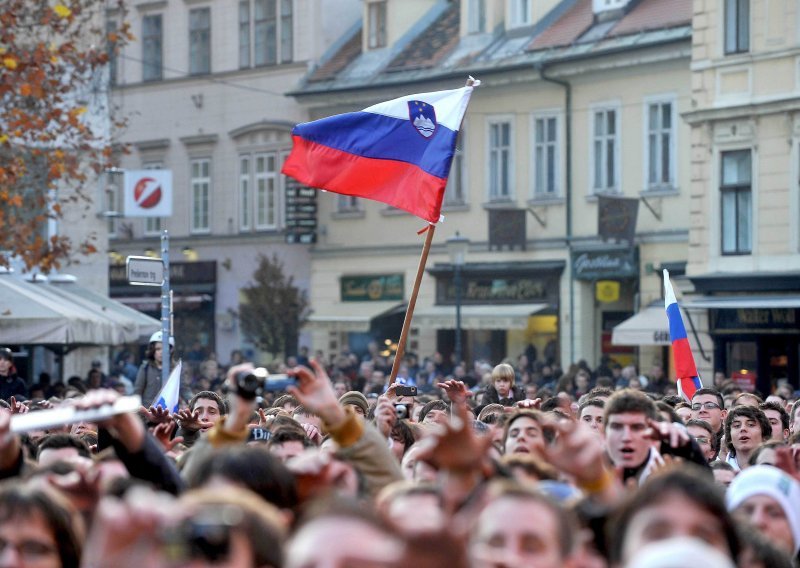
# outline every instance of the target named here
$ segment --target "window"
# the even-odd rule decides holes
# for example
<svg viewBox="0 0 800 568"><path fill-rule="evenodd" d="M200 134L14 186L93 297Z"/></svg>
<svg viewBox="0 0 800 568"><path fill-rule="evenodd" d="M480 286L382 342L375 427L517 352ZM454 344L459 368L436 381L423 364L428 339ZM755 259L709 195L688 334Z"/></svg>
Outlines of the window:
<svg viewBox="0 0 800 568"><path fill-rule="evenodd" d="M721 158L721 242L723 254L749 254L752 249L752 219L751 154L750 150L740 150L736 151L723 152Z"/></svg>
<svg viewBox="0 0 800 568"><path fill-rule="evenodd" d="M511 196L511 123L506 121L489 123L489 200L508 200Z"/></svg>
<svg viewBox="0 0 800 568"><path fill-rule="evenodd" d="M740 53L749 51L749 35L750 19L749 0L725 0L724 11L724 48L725 54L729 54Z"/></svg>
<svg viewBox="0 0 800 568"><path fill-rule="evenodd" d="M240 0L239 5L239 60L240 68L245 68L251 65L260 66L291 62L293 58L293 0Z"/></svg>
<svg viewBox="0 0 800 568"><path fill-rule="evenodd" d="M142 41L143 81L148 81L161 80L163 77L162 48L163 39L162 32L162 14L145 15L142 21Z"/></svg>
<svg viewBox="0 0 800 568"><path fill-rule="evenodd" d="M674 106L673 102L659 102L647 104L647 190L673 188L675 184L675 167L674 118L673 114Z"/></svg>
<svg viewBox="0 0 800 568"><path fill-rule="evenodd" d="M145 235L160 235L162 227L160 217L147 217L145 220L144 231ZM149 163L142 165L143 169L161 169L164 165L160 163Z"/></svg>
<svg viewBox="0 0 800 568"><path fill-rule="evenodd" d="M359 198L352 196L339 194L337 197L337 213L353 213L362 211Z"/></svg>
<svg viewBox="0 0 800 568"><path fill-rule="evenodd" d="M618 177L618 125L617 121L618 113L616 109L602 109L593 111L593 148L592 152L593 166L593 179L592 188L595 193L613 191L617 191Z"/></svg>
<svg viewBox="0 0 800 568"><path fill-rule="evenodd" d="M277 179L278 175L277 160L275 153L259 154L255 156L255 170L254 174L255 184L255 224L257 230L273 229L277 228Z"/></svg>
<svg viewBox="0 0 800 568"><path fill-rule="evenodd" d="M116 21L112 20L106 20L106 53L108 57L109 67L109 85L113 87L117 85L118 63L116 49L117 51L117 34L118 26Z"/></svg>
<svg viewBox="0 0 800 568"><path fill-rule="evenodd" d="M210 229L209 219L211 184L210 171L210 159L196 159L191 161L191 187L192 205L191 232L196 233L207 233Z"/></svg>
<svg viewBox="0 0 800 568"><path fill-rule="evenodd" d="M250 0L243 0L239 2L239 68L245 68L250 67L251 63L251 41Z"/></svg>
<svg viewBox="0 0 800 568"><path fill-rule="evenodd" d="M481 33L486 31L486 0L470 0L468 7L468 33Z"/></svg>
<svg viewBox="0 0 800 568"><path fill-rule="evenodd" d="M511 9L510 19L512 27L528 25L531 24L531 11L530 0L511 0L510 5Z"/></svg>
<svg viewBox="0 0 800 568"><path fill-rule="evenodd" d="M190 74L205 74L210 73L211 67L211 31L210 8L200 8L190 10L189 14Z"/></svg>
<svg viewBox="0 0 800 568"><path fill-rule="evenodd" d="M122 174L106 172L106 195L105 212L112 213L121 214L123 209L122 202L122 184L124 183ZM114 238L118 236L120 220L113 216L108 216L108 233L110 238Z"/></svg>
<svg viewBox="0 0 800 568"><path fill-rule="evenodd" d="M444 205L463 205L466 201L464 191L464 171L463 146L465 133L463 127L458 132L455 151L444 196Z"/></svg>
<svg viewBox="0 0 800 568"><path fill-rule="evenodd" d="M368 16L368 48L372 49L385 47L387 44L387 36L386 32L387 22L387 6L385 1L374 1L367 4Z"/></svg>
<svg viewBox="0 0 800 568"><path fill-rule="evenodd" d="M534 154L533 158L534 176L534 198L549 197L555 196L559 193L558 184L558 169L559 165L558 142L558 121L556 116L543 116L534 119Z"/></svg>
<svg viewBox="0 0 800 568"><path fill-rule="evenodd" d="M240 206L240 230L249 230L251 223L251 206L252 208L250 193L251 189L250 182L251 171L250 170L250 157L241 157L239 164L239 184Z"/></svg>

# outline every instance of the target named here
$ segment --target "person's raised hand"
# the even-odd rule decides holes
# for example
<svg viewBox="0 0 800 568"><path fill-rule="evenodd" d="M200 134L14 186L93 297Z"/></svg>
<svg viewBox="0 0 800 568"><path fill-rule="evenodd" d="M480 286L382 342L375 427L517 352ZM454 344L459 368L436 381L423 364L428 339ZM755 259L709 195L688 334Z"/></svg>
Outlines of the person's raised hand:
<svg viewBox="0 0 800 568"><path fill-rule="evenodd" d="M522 409L533 409L538 410L541 408L542 400L541 398L536 398L534 399L527 399L515 402L513 406L514 407Z"/></svg>
<svg viewBox="0 0 800 568"><path fill-rule="evenodd" d="M319 447L323 440L323 436L319 429L314 425L309 423L302 423L301 425L306 434L307 438L314 444Z"/></svg>
<svg viewBox="0 0 800 568"><path fill-rule="evenodd" d="M388 388L384 394L380 396L387 398L390 402L394 403L398 398L396 391L397 387L401 385L397 382L393 382Z"/></svg>
<svg viewBox="0 0 800 568"><path fill-rule="evenodd" d="M467 388L464 382L457 380L451 379L438 383L436 386L444 391L449 399L452 403L461 405L465 404L468 397L472 395L472 394Z"/></svg>
<svg viewBox="0 0 800 568"><path fill-rule="evenodd" d="M339 403L329 378L323 367L315 360L310 361L312 369L303 366L299 366L289 370L288 374L296 379L296 386L288 386L287 391L294 397L307 409L321 417L328 426L334 427L342 423L346 418L346 413Z"/></svg>
<svg viewBox="0 0 800 568"><path fill-rule="evenodd" d="M393 403L381 397L375 408L375 425L384 437L389 438L394 427L397 421L397 414Z"/></svg>
<svg viewBox="0 0 800 568"><path fill-rule="evenodd" d="M174 419L177 420L181 428L187 431L195 432L197 431L211 426L211 423L203 421L199 417L199 410L191 411L188 407L180 410L173 415Z"/></svg>
<svg viewBox="0 0 800 568"><path fill-rule="evenodd" d="M800 482L800 449L789 446L775 448L776 458L775 466L794 478L795 479Z"/></svg>
<svg viewBox="0 0 800 568"><path fill-rule="evenodd" d="M452 414L448 423L436 425L432 433L418 442L420 449L416 459L427 462L437 469L455 472L460 474L476 472L486 472L488 455L487 451L491 443L491 436L477 436L467 415L466 406L454 405Z"/></svg>
<svg viewBox="0 0 800 568"><path fill-rule="evenodd" d="M691 437L683 426L679 424L668 422L659 422L648 418L647 422L650 430L649 437L654 440L667 443L670 447L675 448L682 447L690 443Z"/></svg>
<svg viewBox="0 0 800 568"><path fill-rule="evenodd" d="M152 434L166 452L172 451L176 446L184 441L183 436L172 437L177 427L177 422L165 422L156 425L152 430Z"/></svg>
<svg viewBox="0 0 800 568"><path fill-rule="evenodd" d="M141 406L139 411L150 424L158 424L170 422L173 420L172 415L168 409L160 406L151 406L149 407Z"/></svg>
<svg viewBox="0 0 800 568"><path fill-rule="evenodd" d="M107 430L116 438L131 452L137 452L143 447L146 434L144 424L132 413L121 413L102 420L96 420L97 425ZM119 392L111 389L98 389L87 392L82 398L76 400L73 405L76 409L83 410L98 408L105 406L113 406L121 396Z"/></svg>
<svg viewBox="0 0 800 568"><path fill-rule="evenodd" d="M29 411L29 407L21 401L17 401L13 395L10 399L11 413L14 414L24 414Z"/></svg>

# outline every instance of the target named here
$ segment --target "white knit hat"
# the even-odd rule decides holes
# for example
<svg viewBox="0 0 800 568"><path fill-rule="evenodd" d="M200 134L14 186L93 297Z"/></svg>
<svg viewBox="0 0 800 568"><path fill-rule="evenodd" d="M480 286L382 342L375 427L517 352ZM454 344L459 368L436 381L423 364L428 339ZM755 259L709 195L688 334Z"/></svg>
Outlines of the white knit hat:
<svg viewBox="0 0 800 568"><path fill-rule="evenodd" d="M791 529L794 541L794 553L800 552L800 483L796 480L778 468L768 465L758 465L747 468L737 475L730 485L726 493L726 504L729 511L733 511L737 508L748 498L757 495L765 495L773 498L779 503L787 518Z"/></svg>
<svg viewBox="0 0 800 568"><path fill-rule="evenodd" d="M665 540L654 542L640 548L624 566L628 568L683 568L687 566L703 566L703 568L735 568L733 561L727 556L699 539L691 537L675 537Z"/></svg>

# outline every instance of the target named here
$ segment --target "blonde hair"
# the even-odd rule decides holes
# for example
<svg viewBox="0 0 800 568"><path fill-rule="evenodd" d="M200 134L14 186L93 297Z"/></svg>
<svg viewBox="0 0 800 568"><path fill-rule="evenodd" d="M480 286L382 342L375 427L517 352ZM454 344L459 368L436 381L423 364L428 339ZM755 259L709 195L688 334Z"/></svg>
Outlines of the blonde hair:
<svg viewBox="0 0 800 568"><path fill-rule="evenodd" d="M501 363L494 367L491 374L493 384L498 380L502 379L509 380L512 387L514 386L516 374L513 368L510 364L505 363Z"/></svg>

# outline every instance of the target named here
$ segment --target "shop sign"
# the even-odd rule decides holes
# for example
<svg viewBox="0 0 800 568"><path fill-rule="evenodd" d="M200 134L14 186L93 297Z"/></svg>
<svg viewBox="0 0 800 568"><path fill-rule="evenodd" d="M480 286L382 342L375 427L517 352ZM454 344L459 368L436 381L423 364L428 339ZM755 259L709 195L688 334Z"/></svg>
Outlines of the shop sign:
<svg viewBox="0 0 800 568"><path fill-rule="evenodd" d="M391 301L404 301L404 276L401 272L396 274L372 275L342 276L340 280L341 301L348 302Z"/></svg>
<svg viewBox="0 0 800 568"><path fill-rule="evenodd" d="M712 327L714 331L725 332L739 331L768 330L795 332L800 324L800 310L779 308L761 309L740 308L738 309L711 309L711 315Z"/></svg>
<svg viewBox="0 0 800 568"><path fill-rule="evenodd" d="M463 303L470 304L483 304L500 303L505 304L539 302L551 302L548 285L544 280L524 278L479 278L471 277L464 279L461 297ZM439 303L446 304L455 303L456 291L453 279L447 279L444 291L444 296Z"/></svg>
<svg viewBox="0 0 800 568"><path fill-rule="evenodd" d="M620 296L620 283L617 281L604 280L596 282L596 298L598 302L605 303L610 303L618 301Z"/></svg>
<svg viewBox="0 0 800 568"><path fill-rule="evenodd" d="M580 280L590 280L637 277L638 273L638 264L635 249L624 249L622 250L613 250L574 252L572 260L574 278Z"/></svg>

